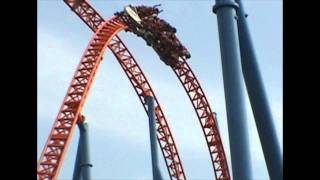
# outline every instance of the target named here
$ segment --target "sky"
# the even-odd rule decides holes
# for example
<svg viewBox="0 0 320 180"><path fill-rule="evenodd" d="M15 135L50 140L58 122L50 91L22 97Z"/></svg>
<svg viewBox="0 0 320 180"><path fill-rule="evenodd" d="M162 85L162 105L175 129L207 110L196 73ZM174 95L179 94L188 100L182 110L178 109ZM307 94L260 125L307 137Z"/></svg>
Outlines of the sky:
<svg viewBox="0 0 320 180"><path fill-rule="evenodd" d="M89 125L90 137L90 154L93 180L148 180L152 179L152 175L148 125L148 118L132 86L112 53L107 50L83 110ZM38 124L37 149L39 158L62 102L74 72L89 41L94 34L70 9L62 0L38 0L37 47L38 51L37 56L37 103L38 107L37 120ZM125 5L153 5L161 3L163 11L159 16L167 21L177 29L177 36L190 52L192 56L188 61L192 69L200 82L203 89L213 110L217 113L220 130L230 169L231 169L227 122L217 22L217 17L212 11L214 0L185 1L181 0L144 1L130 0L91 0L90 2L103 17L108 18L112 16L114 12L122 10ZM130 33L120 32L120 36L137 60L151 84L166 116L175 140L187 179L198 180L214 179L211 162L201 127L192 106L182 86L170 68L163 63L155 52L141 39ZM271 108L278 138L282 149L283 127L283 80L282 3L282 0L243 0L244 7L248 15L248 21L258 60L259 65ZM246 101L246 109L249 134L252 175L254 180L265 180L269 179L249 100L245 91ZM64 180L71 179L74 165L79 134L76 130L58 179ZM163 177L169 179L163 158L160 153L159 161Z"/></svg>

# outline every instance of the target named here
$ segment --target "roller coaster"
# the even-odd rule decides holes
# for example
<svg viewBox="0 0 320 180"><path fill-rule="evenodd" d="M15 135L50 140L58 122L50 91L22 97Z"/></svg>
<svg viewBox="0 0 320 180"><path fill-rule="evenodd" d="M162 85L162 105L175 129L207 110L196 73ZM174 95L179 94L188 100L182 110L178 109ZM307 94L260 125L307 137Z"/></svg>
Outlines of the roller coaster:
<svg viewBox="0 0 320 180"><path fill-rule="evenodd" d="M79 64L75 72L54 123L38 162L37 175L39 180L56 180L58 176L67 153L68 147L72 141L72 137L77 125L83 123L85 118L82 111L105 52L108 48L114 55L133 87L144 109L148 115L148 104L145 97L154 97L155 125L157 141L162 153L167 168L168 174L171 180L187 180L175 141L167 119L154 92L151 87L150 83L133 55L125 44L117 34L122 31L131 32L144 39L156 52L164 63L170 67L183 87L193 107L198 119L206 142L212 165L212 173L214 178L218 180L230 180L231 178L215 112L211 108L204 92L199 82L187 61L191 56L187 50L178 40L174 35L176 29L172 27L168 29L164 35L171 34L172 39L175 40L176 44L166 41L164 37L157 34L145 26L152 25L145 20L138 8L131 6L127 6L122 13L116 13L113 17L104 19L87 0L62 0L94 33L89 43L82 56ZM165 41L167 50L162 49L160 44ZM169 50L176 48L173 52ZM157 14L161 11L157 10Z"/></svg>
<svg viewBox="0 0 320 180"><path fill-rule="evenodd" d="M69 0L65 0L65 2L81 19L95 33L83 55L72 80L69 87L40 158L38 165L38 175L39 179L56 179L60 170L69 145L72 140L72 135L76 127L77 122L81 120L81 113L96 73L103 58L107 46L115 56L120 64L135 90L145 110L147 111L147 106L144 99L146 95L153 96L155 99L157 138L171 179L186 179L182 164L168 122L151 86L136 60L123 42L117 34L129 27L116 16L106 20L86 1L80 1L77 5L77 1ZM179 79L185 90L193 106L198 118L206 140L213 167L213 171L216 179L230 179L226 157L215 117L210 107L207 99L195 75L184 58L178 57L181 62L180 67L172 67L173 71Z"/></svg>

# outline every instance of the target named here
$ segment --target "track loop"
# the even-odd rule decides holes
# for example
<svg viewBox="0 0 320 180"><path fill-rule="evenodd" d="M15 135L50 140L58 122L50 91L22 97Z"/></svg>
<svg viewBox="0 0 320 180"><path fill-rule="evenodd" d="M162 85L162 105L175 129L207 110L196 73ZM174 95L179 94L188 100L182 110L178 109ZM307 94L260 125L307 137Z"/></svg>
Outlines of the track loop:
<svg viewBox="0 0 320 180"><path fill-rule="evenodd" d="M145 111L147 106L143 99L146 94L151 95L155 98L156 104L156 124L158 141L164 157L170 177L171 179L184 180L185 176L178 152L165 117L157 100L147 80L142 71L122 42L114 35L126 27L117 18L113 18L108 21L100 25L96 34L92 39L82 58L81 62L78 67L74 76L62 105L39 162L38 171L38 177L42 180L56 179L62 164L64 155L71 140L71 135L75 128L75 125L79 116L100 63L106 46L110 42L112 37L114 37L113 42L108 46L112 49L126 73L134 87L142 103Z"/></svg>
<svg viewBox="0 0 320 180"><path fill-rule="evenodd" d="M39 161L38 168L38 176L40 180L47 180L56 179L59 171L61 167L66 150L71 140L71 136L75 129L76 123L81 111L100 63L105 49L112 37L126 26L122 24L117 19L111 19L110 21L106 21L104 26L97 30L97 32L90 42L78 66L62 104L55 121Z"/></svg>

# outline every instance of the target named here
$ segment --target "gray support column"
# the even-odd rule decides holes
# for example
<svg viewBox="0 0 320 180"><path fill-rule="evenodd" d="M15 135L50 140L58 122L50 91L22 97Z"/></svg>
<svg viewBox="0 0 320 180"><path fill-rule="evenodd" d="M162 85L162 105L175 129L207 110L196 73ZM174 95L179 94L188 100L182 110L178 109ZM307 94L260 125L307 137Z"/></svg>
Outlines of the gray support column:
<svg viewBox="0 0 320 180"><path fill-rule="evenodd" d="M145 101L148 107L149 128L150 136L151 153L152 165L153 176L153 180L163 180L160 170L158 166L158 160L157 145L156 130L155 115L154 98L151 96L145 96Z"/></svg>
<svg viewBox="0 0 320 180"><path fill-rule="evenodd" d="M283 164L282 163L282 158L280 146L276 135L276 131L273 123L274 123L265 91L265 90L258 65L253 43L250 34L244 10L241 0L235 0L239 4L239 8L237 12L238 18L238 24L239 40L241 56L242 71L245 81L256 124L262 147L268 170L269 175L272 180L281 180L283 176L282 171Z"/></svg>
<svg viewBox="0 0 320 180"><path fill-rule="evenodd" d="M86 180L91 180L91 173L90 168L93 166L90 164L89 147L89 139L88 124L85 122L79 122L78 125L80 132L79 142L78 146L76 159L73 176L73 180L81 180L79 179Z"/></svg>
<svg viewBox="0 0 320 180"><path fill-rule="evenodd" d="M77 151L75 163L74 169L73 176L72 180L80 180L81 176L80 175L80 168L81 152L81 142L80 138L79 138Z"/></svg>
<svg viewBox="0 0 320 180"><path fill-rule="evenodd" d="M81 158L80 169L82 177L83 180L91 180L91 172L90 168L93 166L90 164L89 147L89 137L88 124L85 122L83 122L78 124L80 131L80 140L82 141L81 144Z"/></svg>
<svg viewBox="0 0 320 180"><path fill-rule="evenodd" d="M216 3L212 10L217 14L221 55L223 75L225 96L229 135L233 178L235 180L252 180L251 171L250 151L249 147L246 112L244 100L242 77L241 71L240 58L239 43L236 24L236 8L239 6L232 0L216 0Z"/></svg>

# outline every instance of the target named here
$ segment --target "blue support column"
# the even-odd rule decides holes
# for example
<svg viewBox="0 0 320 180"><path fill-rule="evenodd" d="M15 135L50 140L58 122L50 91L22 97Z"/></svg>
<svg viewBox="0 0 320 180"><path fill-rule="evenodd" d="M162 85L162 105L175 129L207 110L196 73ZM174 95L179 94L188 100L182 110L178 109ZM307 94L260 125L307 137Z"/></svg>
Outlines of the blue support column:
<svg viewBox="0 0 320 180"><path fill-rule="evenodd" d="M247 15L245 14L243 6L241 0L235 0L239 4L239 8L237 12L238 18L238 24L239 40L241 56L242 71L245 81L256 124L262 147L267 166L268 172L271 180L281 180L283 176L282 169L283 166L280 146L276 135L276 131L273 123L274 123L265 91L265 90L258 65L253 43L252 42L248 26L246 19Z"/></svg>
<svg viewBox="0 0 320 180"><path fill-rule="evenodd" d="M157 142L156 133L155 113L154 100L155 99L151 96L145 96L145 101L148 107L149 128L150 136L151 153L152 165L153 176L153 180L163 180L158 164Z"/></svg>
<svg viewBox="0 0 320 180"><path fill-rule="evenodd" d="M245 106L244 99L242 78L240 60L239 42L236 24L236 8L239 6L232 0L216 0L216 4L213 8L213 12L217 14L221 56L224 86L226 105L230 146L231 157L233 177L234 180L252 180L251 169L250 151L248 135L246 111Z"/></svg>
<svg viewBox="0 0 320 180"><path fill-rule="evenodd" d="M81 145L82 147L81 142L83 142L79 139L81 138L79 138L77 151L75 164L74 167L73 177L72 180L80 180L81 176L80 171L81 153Z"/></svg>
<svg viewBox="0 0 320 180"><path fill-rule="evenodd" d="M89 137L88 124L84 122L83 123L79 123L80 135L80 140L82 140L81 156L81 160L80 169L82 176L83 180L91 180L91 170L89 169L93 166L90 164L89 147Z"/></svg>
<svg viewBox="0 0 320 180"><path fill-rule="evenodd" d="M79 179L86 180L91 180L91 173L90 168L93 166L90 164L89 149L89 139L88 124L83 121L81 122L79 122L78 125L80 132L79 142L77 152L76 162L75 164L73 176L73 180L81 180Z"/></svg>

